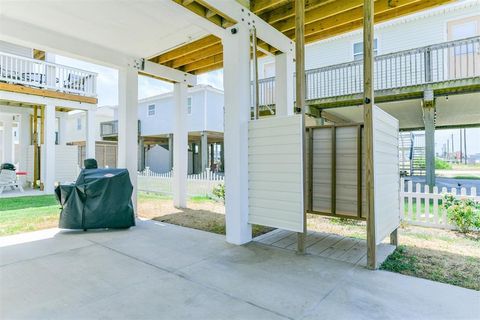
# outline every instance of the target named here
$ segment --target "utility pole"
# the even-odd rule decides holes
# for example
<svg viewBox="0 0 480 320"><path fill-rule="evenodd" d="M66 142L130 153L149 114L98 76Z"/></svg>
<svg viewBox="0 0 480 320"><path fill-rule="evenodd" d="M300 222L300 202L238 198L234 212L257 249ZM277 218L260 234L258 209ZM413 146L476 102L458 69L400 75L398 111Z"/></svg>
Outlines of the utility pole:
<svg viewBox="0 0 480 320"><path fill-rule="evenodd" d="M462 139L462 129L460 129L459 134L459 142L460 146L459 151L460 149L459 156L459 162L462 163L463 161L463 154L462 150L463 146Z"/></svg>
<svg viewBox="0 0 480 320"><path fill-rule="evenodd" d="M464 137L463 141L464 143L464 163L467 164L468 162L467 150L466 133L466 128L464 128L464 133L463 131Z"/></svg>
<svg viewBox="0 0 480 320"><path fill-rule="evenodd" d="M453 155L453 160L455 160L456 156L455 158L454 143L454 136L452 132L451 137L452 148L451 151Z"/></svg>

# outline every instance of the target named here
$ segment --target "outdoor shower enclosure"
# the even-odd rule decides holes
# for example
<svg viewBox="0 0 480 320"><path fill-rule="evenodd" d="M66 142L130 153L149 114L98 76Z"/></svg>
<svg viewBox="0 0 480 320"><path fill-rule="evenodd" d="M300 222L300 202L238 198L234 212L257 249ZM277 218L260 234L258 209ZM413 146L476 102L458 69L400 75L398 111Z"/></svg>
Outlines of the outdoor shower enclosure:
<svg viewBox="0 0 480 320"><path fill-rule="evenodd" d="M400 205L399 194L400 178L399 173L398 120L376 106L373 109L373 135L371 143L373 150L366 151L366 138L363 132L363 124L356 124L308 127L302 135L301 115L266 118L249 122L249 223L262 225L299 232L303 232L305 213L309 213L353 219L367 220L366 163L366 152L373 152L373 166L372 170L373 186L371 203L374 209L374 215L371 223L376 245L380 243L384 238L397 229L400 219ZM305 179L303 173L303 157L306 157Z"/></svg>

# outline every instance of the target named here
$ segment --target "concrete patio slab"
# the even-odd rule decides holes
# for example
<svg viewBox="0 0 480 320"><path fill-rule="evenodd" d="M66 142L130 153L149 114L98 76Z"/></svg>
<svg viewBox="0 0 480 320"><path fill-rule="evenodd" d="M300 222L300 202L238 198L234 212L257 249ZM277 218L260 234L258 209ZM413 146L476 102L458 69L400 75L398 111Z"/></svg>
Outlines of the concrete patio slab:
<svg viewBox="0 0 480 320"><path fill-rule="evenodd" d="M357 265L315 255L299 256L290 250L254 243L243 246L233 246L225 243L224 237L196 230L149 221L138 221L138 227L120 231L71 232L48 230L28 234L34 241L26 243L26 235L0 238L0 319L186 319L368 319L474 319L480 316L480 292L382 271L369 271Z"/></svg>

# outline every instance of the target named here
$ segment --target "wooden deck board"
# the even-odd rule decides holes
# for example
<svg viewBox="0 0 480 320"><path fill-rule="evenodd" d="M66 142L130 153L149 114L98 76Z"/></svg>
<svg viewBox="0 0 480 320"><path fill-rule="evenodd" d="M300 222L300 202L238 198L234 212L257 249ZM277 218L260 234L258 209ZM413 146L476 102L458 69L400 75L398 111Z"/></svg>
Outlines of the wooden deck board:
<svg viewBox="0 0 480 320"><path fill-rule="evenodd" d="M309 231L306 240L306 253L353 264L361 264L366 265L366 259L367 249L366 240L347 237L329 233ZM262 244L294 251L297 249L297 233L290 231L277 229L271 232L255 238L254 241ZM383 261L392 250L392 246L385 244L379 245L379 252L383 253L379 261Z"/></svg>

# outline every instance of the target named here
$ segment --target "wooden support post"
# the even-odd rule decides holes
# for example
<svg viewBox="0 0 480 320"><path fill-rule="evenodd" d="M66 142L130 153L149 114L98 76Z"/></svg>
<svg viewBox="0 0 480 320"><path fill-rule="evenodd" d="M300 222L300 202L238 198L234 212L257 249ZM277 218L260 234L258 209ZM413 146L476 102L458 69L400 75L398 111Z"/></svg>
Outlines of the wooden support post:
<svg viewBox="0 0 480 320"><path fill-rule="evenodd" d="M398 229L395 229L395 230L391 232L390 237L390 244L393 245L397 246L398 244Z"/></svg>
<svg viewBox="0 0 480 320"><path fill-rule="evenodd" d="M374 170L373 147L373 120L372 111L374 104L374 90L373 85L374 81L373 77L374 73L373 47L374 31L374 0L364 0L363 39L364 63L364 127L366 151L365 155L366 185L366 199L367 221L367 268L372 269L377 269L376 245L376 241L374 195Z"/></svg>
<svg viewBox="0 0 480 320"><path fill-rule="evenodd" d="M45 106L41 106L40 124L40 144L44 144L45 142Z"/></svg>
<svg viewBox="0 0 480 320"><path fill-rule="evenodd" d="M34 157L33 164L34 162L33 169L33 187L36 188L36 182L39 180L40 176L39 167L40 169L39 163L38 142L38 107L36 104L34 107L33 119L32 136L33 147Z"/></svg>
<svg viewBox="0 0 480 320"><path fill-rule="evenodd" d="M303 196L304 201L303 212L303 219L304 223L303 228L303 232L298 233L297 242L297 249L298 253L303 254L305 253L305 243L307 231L307 226L305 206L308 202L308 187L306 184L307 177L306 172L306 152L305 144L306 140L305 127L305 54L304 24L305 18L305 0L295 0L295 34L296 44L295 48L296 66L296 112L302 114L302 132L303 174Z"/></svg>

